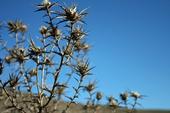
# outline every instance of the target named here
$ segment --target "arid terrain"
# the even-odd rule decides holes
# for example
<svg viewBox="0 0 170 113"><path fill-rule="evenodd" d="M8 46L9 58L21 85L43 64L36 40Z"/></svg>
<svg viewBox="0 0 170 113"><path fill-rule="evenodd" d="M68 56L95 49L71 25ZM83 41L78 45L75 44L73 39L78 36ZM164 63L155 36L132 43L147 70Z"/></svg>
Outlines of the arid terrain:
<svg viewBox="0 0 170 113"><path fill-rule="evenodd" d="M95 112L94 111L89 109L87 110L84 109L83 105L79 104L72 104L71 108L69 109L68 113L93 113ZM6 98L4 98L1 94L0 97L0 108L1 112L0 113L18 113L18 112L13 110L12 112L7 109L12 109L10 108L6 108L5 105L8 105L8 102ZM51 112L47 112L50 113L53 112L51 111L50 110L52 106L54 108L56 105L57 103L57 109L55 112L54 110L53 113L61 113L64 108L65 108L66 104L65 102L60 102L58 103L52 102L49 106L48 110ZM108 107L104 106L100 106L97 112L94 113L126 113L124 110L119 110L115 111L112 109ZM170 113L170 109L169 111L167 110L137 110L136 113Z"/></svg>

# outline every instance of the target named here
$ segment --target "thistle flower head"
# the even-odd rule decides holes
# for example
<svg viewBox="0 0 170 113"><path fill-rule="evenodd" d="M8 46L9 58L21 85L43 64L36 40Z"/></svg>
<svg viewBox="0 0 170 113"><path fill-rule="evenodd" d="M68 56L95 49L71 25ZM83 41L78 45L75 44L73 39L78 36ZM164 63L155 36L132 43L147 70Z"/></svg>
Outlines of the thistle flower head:
<svg viewBox="0 0 170 113"><path fill-rule="evenodd" d="M96 94L96 98L98 101L102 99L103 95L101 92L97 92Z"/></svg>
<svg viewBox="0 0 170 113"><path fill-rule="evenodd" d="M60 18L63 18L62 22L63 21L68 21L72 23L75 23L79 21L81 22L83 17L88 13L85 13L85 10L83 10L79 12L77 11L77 7L74 5L70 7L62 7L61 5L61 7L63 11L63 12L58 14Z"/></svg>
<svg viewBox="0 0 170 113"><path fill-rule="evenodd" d="M75 28L74 28L72 33L71 34L71 38L75 41L82 39L86 34L83 30L81 26L80 28L79 26Z"/></svg>
<svg viewBox="0 0 170 113"><path fill-rule="evenodd" d="M46 34L48 30L46 26L41 26L39 31L41 31L39 32L43 35L47 35Z"/></svg>
<svg viewBox="0 0 170 113"><path fill-rule="evenodd" d="M26 32L27 28L27 26L20 21L16 20L17 21L10 21L8 22L8 26L7 26L10 33L14 33L21 32L22 33Z"/></svg>
<svg viewBox="0 0 170 113"><path fill-rule="evenodd" d="M66 20L67 19L70 21L74 21L79 18L78 12L77 11L77 7L76 6L72 6L74 7L66 8L64 10Z"/></svg>
<svg viewBox="0 0 170 113"><path fill-rule="evenodd" d="M90 82L86 85L88 86L85 86L85 90L90 93L93 91L94 91L94 90L96 87L96 82Z"/></svg>
<svg viewBox="0 0 170 113"><path fill-rule="evenodd" d="M75 69L78 75L82 77L86 77L84 76L89 75L91 74L90 71L94 68L90 68L89 66L89 62L87 61L81 60L80 62L79 60Z"/></svg>
<svg viewBox="0 0 170 113"><path fill-rule="evenodd" d="M56 40L58 36L59 38L61 36L61 32L58 28L54 27L49 30L50 36L52 36L56 38Z"/></svg>
<svg viewBox="0 0 170 113"><path fill-rule="evenodd" d="M113 97L111 96L107 98L109 106L114 108L115 109L119 106L118 103L118 101Z"/></svg>
<svg viewBox="0 0 170 113"><path fill-rule="evenodd" d="M120 94L121 101L122 100L126 102L128 98L129 95L128 92L124 92Z"/></svg>
<svg viewBox="0 0 170 113"><path fill-rule="evenodd" d="M141 98L141 94L140 93L136 91L132 91L130 96L136 99Z"/></svg>
<svg viewBox="0 0 170 113"><path fill-rule="evenodd" d="M5 60L8 64L9 63L13 60L17 62L22 63L26 60L27 60L26 53L25 49L23 48L14 48L9 51L10 55L6 57L5 56Z"/></svg>

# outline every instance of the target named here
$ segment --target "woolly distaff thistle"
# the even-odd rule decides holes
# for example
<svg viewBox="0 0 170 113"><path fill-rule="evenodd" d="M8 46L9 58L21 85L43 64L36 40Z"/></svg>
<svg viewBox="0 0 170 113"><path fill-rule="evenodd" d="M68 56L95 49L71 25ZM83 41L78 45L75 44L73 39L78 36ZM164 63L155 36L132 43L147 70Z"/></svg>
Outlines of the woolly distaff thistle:
<svg viewBox="0 0 170 113"><path fill-rule="evenodd" d="M36 12L41 12L43 15L44 23L40 25L36 35L38 38L30 35L28 26L20 20L9 21L3 24L3 27L0 22L0 27L8 29L2 29L9 33L9 37L2 33L0 35L3 39L5 35L5 40L0 39L2 58L0 58L0 85L4 99L4 104L7 109L3 112L32 113L69 113L70 111L71 105L77 103L82 93L86 92L88 96L86 105L85 106L87 112L90 109L93 113L97 113L101 107L100 103L103 98L103 93L96 91L96 82L89 82L87 85L86 78L92 74L91 71L94 68L90 66L89 61L87 57L87 53L91 46L86 42L87 34L85 31L84 18L87 14L86 9L81 10L80 11L76 5L66 6L62 3L48 0L44 0L37 5ZM138 100L142 97L139 93L135 92L125 92L120 95L120 102L116 99L112 97L108 97L108 106L114 110L121 108L130 108L134 111L135 106L139 105ZM133 97L133 103L129 105L129 99ZM65 102L63 106L60 105L63 101ZM10 44L5 42L9 40Z"/></svg>
<svg viewBox="0 0 170 113"><path fill-rule="evenodd" d="M42 12L45 19L45 23L40 26L38 39L35 39L31 37L28 38L26 34L29 32L27 26L22 21L18 20L14 21L10 21L5 25L8 29L9 34L14 37L12 48L7 44L2 44L3 52L7 53L1 61L0 59L0 74L6 76L9 74L8 80L6 81L1 80L0 83L9 104L7 106L12 108L19 112L27 113L28 112L40 113L49 112L55 112L58 108L56 106L54 111L50 106L53 101L59 101L67 99L70 101L61 112L68 112L71 104L75 102L78 97L84 83L86 76L91 74L91 70L89 62L85 60L86 54L90 46L86 42L86 33L83 31L84 27L83 23L83 19L86 14L85 10L79 11L77 6L73 5L69 7L62 5L62 3L49 1L50 0L43 0L39 5L38 3L36 12ZM74 92L73 95L68 95L66 92L71 90ZM17 69L6 72L2 71L7 68L12 69ZM69 84L76 80L78 84ZM24 96L24 93L26 93L29 96ZM60 80L61 76L64 79ZM67 72L64 70L71 70ZM49 84L49 80L51 81Z"/></svg>

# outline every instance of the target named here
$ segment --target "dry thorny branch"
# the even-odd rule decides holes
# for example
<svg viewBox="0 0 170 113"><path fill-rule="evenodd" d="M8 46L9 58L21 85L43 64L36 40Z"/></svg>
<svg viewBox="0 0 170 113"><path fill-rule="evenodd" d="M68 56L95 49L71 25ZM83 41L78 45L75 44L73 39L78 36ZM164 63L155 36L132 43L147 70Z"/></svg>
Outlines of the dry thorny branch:
<svg viewBox="0 0 170 113"><path fill-rule="evenodd" d="M84 105L84 110L88 111L89 109L95 113L99 110L100 106L100 102L103 96L102 92L96 92L96 82L90 82L86 86L83 81L91 74L91 70L94 68L90 66L88 59L86 55L90 47L86 42L86 36L87 34L84 29L84 23L83 19L87 14L85 9L81 11L78 10L76 4L69 7L63 5L58 2L51 2L47 0L44 0L41 4L37 5L37 9L36 12L43 12L45 20L45 24L41 26L39 31L40 35L38 41L34 38L27 38L27 25L19 20L13 21L8 21L5 25L0 24L3 28L7 28L10 35L15 39L12 46L8 46L8 44L4 40L0 40L1 46L1 52L5 53L0 60L0 73L1 77L0 82L1 86L2 94L6 99L6 104L7 110L13 112L13 110L24 113L42 113L59 111L62 113L67 113L72 103L76 103L76 99L79 98L81 91L85 91L88 93L89 97L85 106ZM129 106L131 106L131 112L135 110L135 106L139 105L138 101L142 96L137 92L126 92L121 94L120 93L121 100L120 102L113 97L108 97L108 106L114 110L121 108L129 110ZM65 108L58 110L59 101L64 98L70 100L66 104ZM49 104L55 101L57 104L49 111ZM134 103L129 103L128 98L131 97L134 99ZM71 95L67 95L66 91L71 91L74 93ZM76 80L76 84L72 85Z"/></svg>

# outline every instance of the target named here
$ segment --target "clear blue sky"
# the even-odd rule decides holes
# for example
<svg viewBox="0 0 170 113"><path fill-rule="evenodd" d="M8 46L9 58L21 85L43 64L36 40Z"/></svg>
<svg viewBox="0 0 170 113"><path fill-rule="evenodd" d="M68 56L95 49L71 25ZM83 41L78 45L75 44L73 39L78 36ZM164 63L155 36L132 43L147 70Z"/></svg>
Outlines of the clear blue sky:
<svg viewBox="0 0 170 113"><path fill-rule="evenodd" d="M86 20L87 26L86 30L90 32L88 38L93 47L89 55L91 63L97 67L93 70L94 78L97 78L98 82L98 89L103 91L107 95L113 95L118 96L119 93L125 90L137 90L143 94L148 96L140 102L142 103L144 108L148 109L170 109L170 40L170 0L74 0L79 4L80 8L84 8L88 7L89 14ZM20 19L29 24L28 25L29 31L36 35L38 29L42 21L41 14L32 12L35 10L35 4L42 0L0 0L0 20Z"/></svg>

